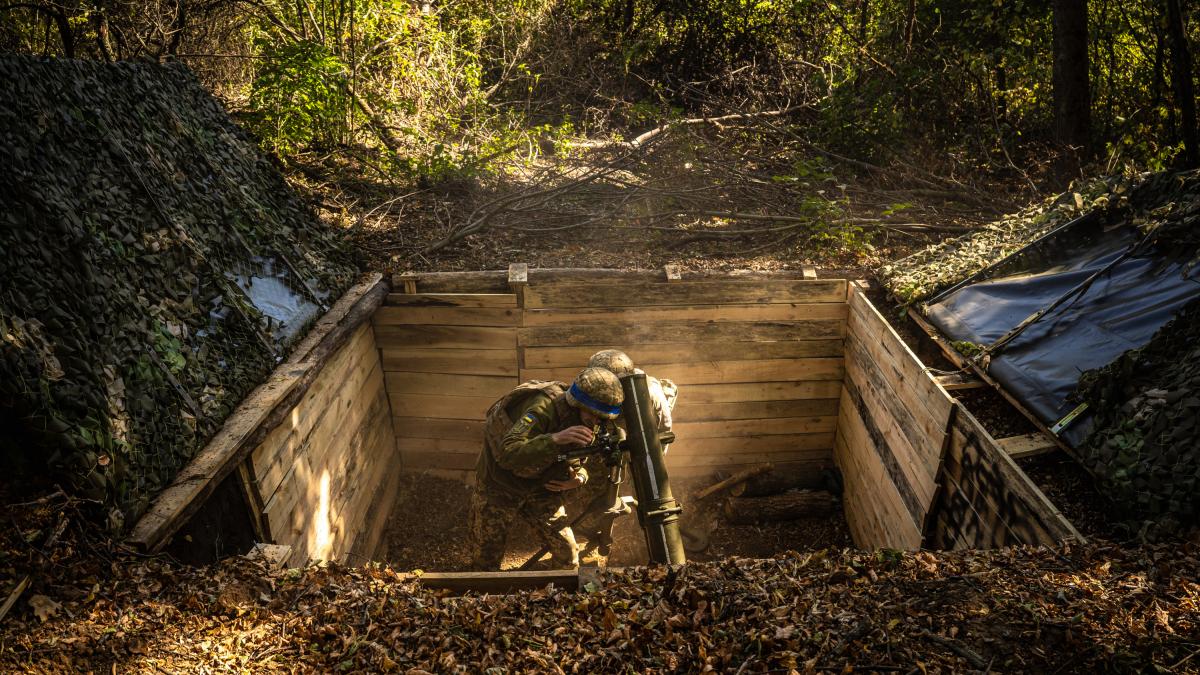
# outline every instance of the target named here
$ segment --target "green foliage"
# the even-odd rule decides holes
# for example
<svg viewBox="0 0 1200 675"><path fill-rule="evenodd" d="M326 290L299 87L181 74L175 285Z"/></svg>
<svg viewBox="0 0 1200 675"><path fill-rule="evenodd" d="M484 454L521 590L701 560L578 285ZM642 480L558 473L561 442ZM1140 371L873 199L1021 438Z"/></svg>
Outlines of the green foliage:
<svg viewBox="0 0 1200 675"><path fill-rule="evenodd" d="M311 42L281 43L260 38L259 46L262 61L251 87L250 104L257 112L254 127L259 136L277 152L290 153L316 144L329 145L345 141L349 130L348 121L352 111L344 84L347 73L347 66L325 46Z"/></svg>

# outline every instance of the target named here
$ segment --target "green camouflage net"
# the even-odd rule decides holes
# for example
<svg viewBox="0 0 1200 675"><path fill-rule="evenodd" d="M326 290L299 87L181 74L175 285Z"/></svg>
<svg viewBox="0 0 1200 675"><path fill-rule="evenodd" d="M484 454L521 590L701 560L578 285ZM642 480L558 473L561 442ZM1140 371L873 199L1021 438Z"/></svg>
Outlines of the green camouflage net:
<svg viewBox="0 0 1200 675"><path fill-rule="evenodd" d="M1167 528L1196 523L1200 514L1200 298L1189 303L1142 348L1131 350L1103 368L1085 373L1073 397L1087 402L1096 419L1091 433L1079 451L1091 471L1100 479L1124 518L1134 521L1155 521ZM1136 222L1151 234L1155 248L1164 256L1195 265L1200 251L1200 171L1183 174L1162 174L1149 181L1138 193L1159 196L1158 207L1144 211Z"/></svg>
<svg viewBox="0 0 1200 675"><path fill-rule="evenodd" d="M1092 180L1040 203L1000 219L964 236L946 240L879 269L878 276L885 287L906 305L925 300L941 290L970 277L1017 251L1035 239L1094 209L1116 209L1124 206L1136 180L1116 176Z"/></svg>
<svg viewBox="0 0 1200 675"><path fill-rule="evenodd" d="M247 392L261 382L305 328L352 282L356 271L337 233L323 226L291 192L277 170L182 66L37 60L0 55L0 359L0 469L20 475L51 475L110 507L110 526L117 531L137 516L206 441Z"/></svg>

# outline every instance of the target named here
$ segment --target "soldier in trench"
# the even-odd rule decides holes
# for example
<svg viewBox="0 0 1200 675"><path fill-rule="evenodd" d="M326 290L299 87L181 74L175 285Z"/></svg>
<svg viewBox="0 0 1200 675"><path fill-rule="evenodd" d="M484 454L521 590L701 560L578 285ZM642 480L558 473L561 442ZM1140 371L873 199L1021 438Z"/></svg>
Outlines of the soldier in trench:
<svg viewBox="0 0 1200 675"><path fill-rule="evenodd" d="M471 509L472 567L477 570L496 570L501 565L510 525L518 520L530 523L538 538L551 552L551 566L558 568L578 566L578 549L564 505L563 496L587 483L590 476L578 461L558 462L560 451L589 445L600 425L613 423L620 413L624 395L616 375L602 368L585 368L570 386L560 382L526 382L493 404L486 415L484 446L476 466L477 479Z"/></svg>
<svg viewBox="0 0 1200 675"><path fill-rule="evenodd" d="M592 556L607 557L613 541L612 532L617 519L632 511L620 498L620 484L614 490L611 481L614 477L621 481L627 473L624 466L618 470L605 466L601 458L594 456L584 460L583 467L594 478L581 488L567 496L567 511L573 518L586 512L573 529L587 539L586 547L580 553L585 559ZM660 433L670 431L672 427L672 412L679 389L670 379L659 379L647 374L647 386L656 423ZM630 357L622 351L608 348L591 355L587 367L607 370L619 378L644 371L636 367ZM669 446L663 445L664 455Z"/></svg>

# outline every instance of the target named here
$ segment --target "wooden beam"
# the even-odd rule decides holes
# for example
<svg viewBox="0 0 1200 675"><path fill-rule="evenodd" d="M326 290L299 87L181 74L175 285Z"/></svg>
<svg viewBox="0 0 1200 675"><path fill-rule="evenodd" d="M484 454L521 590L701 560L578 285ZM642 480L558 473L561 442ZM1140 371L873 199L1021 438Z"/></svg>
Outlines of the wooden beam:
<svg viewBox="0 0 1200 675"><path fill-rule="evenodd" d="M942 375L938 375L934 377L935 381L947 391L955 391L987 387L987 383L970 373L958 372Z"/></svg>
<svg viewBox="0 0 1200 675"><path fill-rule="evenodd" d="M579 590L582 586L579 569L570 570L470 572L430 573L403 575L415 579L423 586L428 588L448 590L457 593L471 592L505 594L541 589L549 585L571 591ZM595 572L589 572L588 580L593 580Z"/></svg>
<svg viewBox="0 0 1200 675"><path fill-rule="evenodd" d="M1058 443L1052 438L1040 432L1004 438L996 440L997 445L1013 459L1019 459L1048 453L1059 449Z"/></svg>

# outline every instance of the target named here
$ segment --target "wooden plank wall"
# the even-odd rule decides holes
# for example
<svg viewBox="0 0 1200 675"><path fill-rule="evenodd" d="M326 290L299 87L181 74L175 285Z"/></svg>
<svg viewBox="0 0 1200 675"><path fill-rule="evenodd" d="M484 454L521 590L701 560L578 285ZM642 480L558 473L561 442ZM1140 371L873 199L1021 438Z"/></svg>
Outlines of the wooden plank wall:
<svg viewBox="0 0 1200 675"><path fill-rule="evenodd" d="M621 348L651 375L673 379L681 388L674 415L677 437L667 460L673 475L704 474L770 460L785 469L814 472L830 464L843 371L842 344L847 313L845 280L738 280L656 281L641 279L570 280L536 281L511 293L455 293L444 281L431 293L393 294L375 317L397 442L406 469L435 471L468 479L480 449L483 416L491 403L521 381L533 379L570 381L596 350Z"/></svg>
<svg viewBox="0 0 1200 675"><path fill-rule="evenodd" d="M1084 540L1081 536L993 438L961 404L957 404L950 427L950 438L938 478L940 487L930 513L926 528L926 547L941 549L993 548L1017 544L1038 544L1051 545L1066 539Z"/></svg>
<svg viewBox="0 0 1200 675"><path fill-rule="evenodd" d="M845 515L857 546L870 549L881 547L913 550L921 547L924 523L936 490L936 478L953 401L867 298L861 286L850 285L848 332L845 343L846 373L838 419L835 459L843 475Z"/></svg>
<svg viewBox="0 0 1200 675"><path fill-rule="evenodd" d="M272 430L249 456L254 478L263 502L265 519L273 542L292 546L291 566L312 560L343 560L361 532L377 529L378 521L388 517L374 502L388 478L399 470L390 423L384 377L371 325L364 322L330 359L319 376L281 425Z"/></svg>
<svg viewBox="0 0 1200 675"><path fill-rule="evenodd" d="M673 476L709 474L718 469L733 471L770 460L782 469L814 473L831 464L840 385L844 373L842 347L846 316L845 280L716 280L660 282L615 280L606 283L568 282L529 286L525 292L525 311L518 337L521 354L520 379L572 379L593 352L607 348L620 348L650 375L673 380L680 388L673 416L677 439L666 459Z"/></svg>
<svg viewBox="0 0 1200 675"><path fill-rule="evenodd" d="M373 319L379 343L395 441L404 469L431 471L442 476L470 480L481 446L484 416L491 404L518 384L517 332L521 316L515 293L469 293L392 293Z"/></svg>

